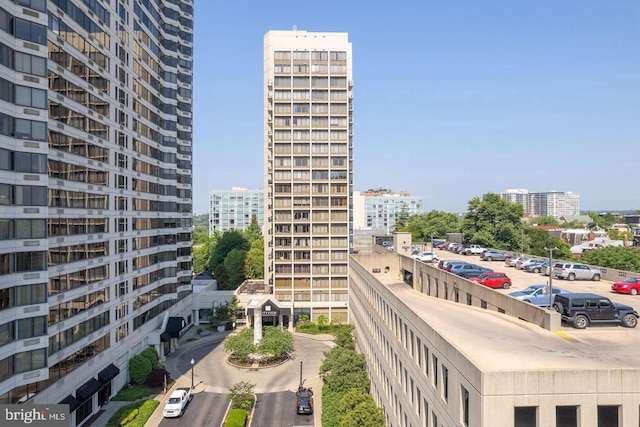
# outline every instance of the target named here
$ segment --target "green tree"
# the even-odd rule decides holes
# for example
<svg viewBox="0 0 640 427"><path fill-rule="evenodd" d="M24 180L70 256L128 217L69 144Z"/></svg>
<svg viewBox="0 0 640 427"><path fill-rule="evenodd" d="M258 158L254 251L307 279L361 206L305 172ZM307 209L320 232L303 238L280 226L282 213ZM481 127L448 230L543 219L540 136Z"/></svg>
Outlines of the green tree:
<svg viewBox="0 0 640 427"><path fill-rule="evenodd" d="M253 405L254 401L254 390L255 384L250 383L246 381L243 381L236 383L229 388L229 400L233 403L233 407L239 409L250 410Z"/></svg>
<svg viewBox="0 0 640 427"><path fill-rule="evenodd" d="M294 348L293 336L288 330L272 326L266 326L264 329L262 338L257 346L256 350L259 354L278 357L286 355L292 352Z"/></svg>
<svg viewBox="0 0 640 427"><path fill-rule="evenodd" d="M140 357L141 356L146 358L151 362L152 368L157 368L160 366L159 357L157 351L152 347L148 347L140 353Z"/></svg>
<svg viewBox="0 0 640 427"><path fill-rule="evenodd" d="M402 231L406 231L408 223L409 217L409 211L408 207L406 203L402 203L400 210L396 215L396 222L393 227L394 231L398 232Z"/></svg>
<svg viewBox="0 0 640 427"><path fill-rule="evenodd" d="M624 240L626 236L626 238L628 242L632 242L633 240L633 233L628 231L621 231L617 229L611 229L608 231L608 235L609 239L614 240Z"/></svg>
<svg viewBox="0 0 640 427"><path fill-rule="evenodd" d="M320 315L317 320L318 329L321 331L322 331L326 330L329 323L329 321L328 317L324 315Z"/></svg>
<svg viewBox="0 0 640 427"><path fill-rule="evenodd" d="M192 222L194 227L204 227L208 228L209 224L209 215L207 214L203 214L199 215L194 215L193 218Z"/></svg>
<svg viewBox="0 0 640 427"><path fill-rule="evenodd" d="M531 219L531 223L533 223L542 226L560 226L559 222L555 217L551 216L539 216Z"/></svg>
<svg viewBox="0 0 640 427"><path fill-rule="evenodd" d="M357 406L365 401L370 398L369 394L365 390L354 388L352 388L345 393L341 399L338 406L338 410L337 419L340 425L342 425L343 420L350 417L351 413Z"/></svg>
<svg viewBox="0 0 640 427"><path fill-rule="evenodd" d="M382 408L377 407L370 395L369 398L362 402L349 412L347 416L343 417L340 423L340 427L358 427L362 426L373 427L384 427L386 423L384 412Z"/></svg>
<svg viewBox="0 0 640 427"><path fill-rule="evenodd" d="M606 213L602 215L592 211L588 211L586 214L593 220L586 226L589 228L599 227L602 228L607 228L616 223L616 219L614 215L610 213Z"/></svg>
<svg viewBox="0 0 640 427"><path fill-rule="evenodd" d="M219 264L214 271L214 276L217 281L217 285L219 290L224 290L228 289L232 290L236 288L228 285L229 281L229 275L224 264Z"/></svg>
<svg viewBox="0 0 640 427"><path fill-rule="evenodd" d="M635 272L640 272L640 252L637 248L620 246L607 246L607 247L584 251L582 255L583 262L592 265L609 268Z"/></svg>
<svg viewBox="0 0 640 427"><path fill-rule="evenodd" d="M224 262L227 256L233 249L237 249L245 251L249 250L249 243L243 234L243 233L237 230L230 230L223 233L220 238L216 242L211 261L211 270L215 271L216 267Z"/></svg>
<svg viewBox="0 0 640 427"><path fill-rule="evenodd" d="M252 279L264 279L264 242L262 237L252 241L249 251L248 251L245 259L244 272L245 277Z"/></svg>
<svg viewBox="0 0 640 427"><path fill-rule="evenodd" d="M349 324L346 325L341 325L339 329L335 333L334 343L339 347L347 348L355 351L355 340L352 333L354 326Z"/></svg>
<svg viewBox="0 0 640 427"><path fill-rule="evenodd" d="M320 375L325 383L330 389L341 392L345 392L353 388L361 388L365 390L369 390L370 383L368 377L364 355L357 353L350 349L337 347L325 353L325 358L320 368Z"/></svg>
<svg viewBox="0 0 640 427"><path fill-rule="evenodd" d="M224 266L228 274L229 278L227 283L225 283L224 289L231 290L236 289L245 279L244 268L247 251L240 249L232 249L227 255L224 261Z"/></svg>
<svg viewBox="0 0 640 427"><path fill-rule="evenodd" d="M245 231L244 234L245 239L251 244L255 241L262 238L262 234L261 229L255 214L252 214L251 220L250 224Z"/></svg>
<svg viewBox="0 0 640 427"><path fill-rule="evenodd" d="M461 225L460 219L456 214L433 210L426 214L417 214L409 217L406 231L410 232L414 241L423 242L430 241L432 236L435 238L445 238L448 233L459 232Z"/></svg>
<svg viewBox="0 0 640 427"><path fill-rule="evenodd" d="M195 226L193 229L192 236L192 240L194 245L200 245L204 244L210 239L208 227L204 226Z"/></svg>
<svg viewBox="0 0 640 427"><path fill-rule="evenodd" d="M148 374L152 371L153 367L151 361L145 357L139 354L133 357L129 360L129 374L132 384L144 384L147 378Z"/></svg>
<svg viewBox="0 0 640 427"><path fill-rule="evenodd" d="M487 193L481 198L475 197L468 202L468 210L463 220L462 229L465 236L465 240L471 243L484 244L491 243L490 234L494 243L488 246L500 249L516 251L520 249L522 241L521 237L523 225L521 221L524 212L522 204L507 201L495 193Z"/></svg>
<svg viewBox="0 0 640 427"><path fill-rule="evenodd" d="M224 348L225 352L232 354L240 358L248 357L248 356L256 351L256 349L253 343L254 335L253 329L249 328L243 328L237 333L228 336L224 342Z"/></svg>
<svg viewBox="0 0 640 427"><path fill-rule="evenodd" d="M570 246L559 238L553 237L544 229L532 227L525 227L525 235L529 245L527 253L540 257L547 258L549 257L549 250L544 248L559 248L553 251L553 259L568 260L572 260L573 256L570 251Z"/></svg>

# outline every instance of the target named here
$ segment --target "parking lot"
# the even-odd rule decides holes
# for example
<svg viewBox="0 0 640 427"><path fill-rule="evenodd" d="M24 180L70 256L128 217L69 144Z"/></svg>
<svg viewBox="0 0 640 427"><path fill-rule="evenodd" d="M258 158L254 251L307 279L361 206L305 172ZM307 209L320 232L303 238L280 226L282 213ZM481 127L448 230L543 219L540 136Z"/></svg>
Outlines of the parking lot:
<svg viewBox="0 0 640 427"><path fill-rule="evenodd" d="M453 253L446 250L435 249L440 260L461 260L491 269L497 272L503 272L512 279L512 287L509 289L496 289L496 292L507 293L522 290L531 285L536 284L549 284L549 277L542 274L531 273L506 266L504 261L483 261L478 255L465 255ZM571 281L555 278L552 283L554 287L558 287L564 289L574 292L588 292L608 297L615 302L625 304L633 307L636 311L640 312L640 295L636 296L614 293L610 291L612 282L604 280L597 281L581 280ZM592 331L594 327L600 330L611 331L616 330L636 333L640 328L630 330L625 328L608 325L595 325L586 329ZM576 331L569 324L563 323L563 330L567 329Z"/></svg>

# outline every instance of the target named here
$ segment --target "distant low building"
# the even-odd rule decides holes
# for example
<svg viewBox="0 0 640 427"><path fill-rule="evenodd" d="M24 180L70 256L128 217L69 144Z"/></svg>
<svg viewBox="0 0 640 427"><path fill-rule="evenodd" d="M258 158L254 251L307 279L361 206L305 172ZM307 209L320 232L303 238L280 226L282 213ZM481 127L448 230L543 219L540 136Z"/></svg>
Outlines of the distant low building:
<svg viewBox="0 0 640 427"><path fill-rule="evenodd" d="M570 250L573 256L577 258L581 258L583 253L589 250L593 250L610 246L624 246L624 240L611 240L606 237L600 237L593 240L587 241L578 245L572 246Z"/></svg>
<svg viewBox="0 0 640 427"><path fill-rule="evenodd" d="M578 246L597 239L608 239L607 231L599 228L590 230L588 229L567 229L562 231L559 237L565 242L572 246Z"/></svg>
<svg viewBox="0 0 640 427"><path fill-rule="evenodd" d="M424 213L424 204L423 197L412 196L407 191L395 192L389 189L381 188L367 190L363 192L353 191L353 203L354 229L367 228L374 228L383 230L388 236L392 233L401 213L405 211L409 216Z"/></svg>
<svg viewBox="0 0 640 427"><path fill-rule="evenodd" d="M580 195L572 192L551 191L545 192L531 192L526 189L508 189L500 194L502 198L512 202L522 204L525 215L540 216L550 216L559 219L564 216L576 216L580 214Z"/></svg>

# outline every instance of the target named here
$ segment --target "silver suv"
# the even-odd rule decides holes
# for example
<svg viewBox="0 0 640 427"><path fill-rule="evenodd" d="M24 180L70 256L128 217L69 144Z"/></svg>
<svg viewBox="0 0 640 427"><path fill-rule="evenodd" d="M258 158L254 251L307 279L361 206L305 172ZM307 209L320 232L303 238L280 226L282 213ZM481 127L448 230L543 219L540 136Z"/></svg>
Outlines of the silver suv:
<svg viewBox="0 0 640 427"><path fill-rule="evenodd" d="M582 280L588 280L599 281L602 276L602 272L598 269L590 267L588 265L572 263L555 263L553 270L554 277L565 279L572 281L577 279Z"/></svg>

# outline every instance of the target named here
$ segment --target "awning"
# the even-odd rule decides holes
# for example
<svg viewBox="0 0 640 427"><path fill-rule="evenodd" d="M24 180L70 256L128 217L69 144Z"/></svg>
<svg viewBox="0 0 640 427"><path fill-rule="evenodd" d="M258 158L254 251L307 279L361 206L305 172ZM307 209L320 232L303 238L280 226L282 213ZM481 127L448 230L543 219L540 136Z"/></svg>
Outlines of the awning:
<svg viewBox="0 0 640 427"><path fill-rule="evenodd" d="M70 394L69 395L59 402L59 404L68 404L70 408L69 412L71 413L72 412L76 410L81 404L81 402L79 401L74 397Z"/></svg>
<svg viewBox="0 0 640 427"><path fill-rule="evenodd" d="M86 383L76 390L76 395L78 400L84 402L90 398L102 388L104 385L94 378L89 379Z"/></svg>
<svg viewBox="0 0 640 427"><path fill-rule="evenodd" d="M183 317L169 317L168 322L166 328L164 332L169 334L173 338L180 338L180 331L187 325Z"/></svg>
<svg viewBox="0 0 640 427"><path fill-rule="evenodd" d="M170 342L171 338L171 335L169 333L165 332L163 332L160 336L161 342Z"/></svg>
<svg viewBox="0 0 640 427"><path fill-rule="evenodd" d="M106 384L116 377L120 372L119 368L114 365L115 364L110 364L98 374L98 379L102 384Z"/></svg>

